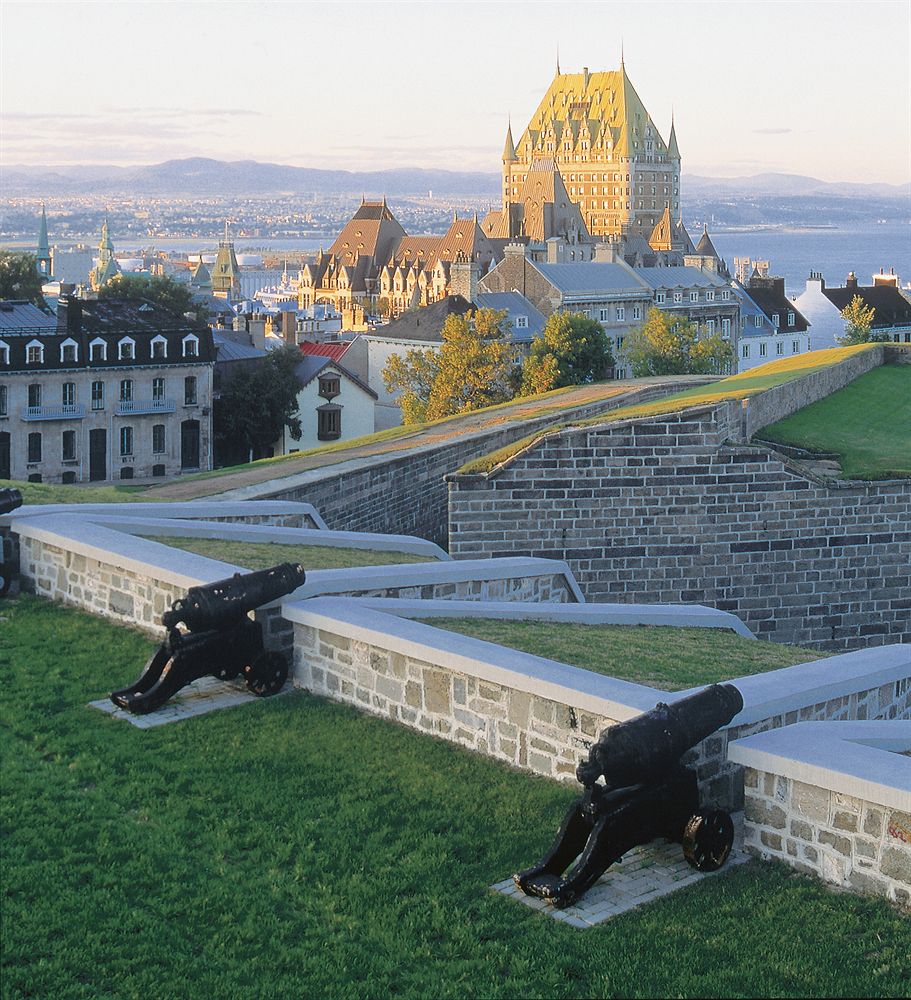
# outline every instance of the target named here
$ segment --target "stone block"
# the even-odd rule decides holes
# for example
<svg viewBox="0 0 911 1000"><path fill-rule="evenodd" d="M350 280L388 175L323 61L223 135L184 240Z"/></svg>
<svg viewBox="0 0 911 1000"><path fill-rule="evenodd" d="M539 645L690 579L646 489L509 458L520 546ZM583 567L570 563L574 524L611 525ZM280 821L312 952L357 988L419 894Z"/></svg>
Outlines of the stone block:
<svg viewBox="0 0 911 1000"><path fill-rule="evenodd" d="M808 818L824 822L828 821L830 795L829 790L794 780L792 787L792 799L791 804L793 809Z"/></svg>
<svg viewBox="0 0 911 1000"><path fill-rule="evenodd" d="M465 705L467 701L467 695L466 684L464 678L458 677L453 677L453 699L456 704Z"/></svg>
<svg viewBox="0 0 911 1000"><path fill-rule="evenodd" d="M505 689L499 686L495 686L481 682L478 688L478 696L486 701L498 702L502 700L505 694Z"/></svg>
<svg viewBox="0 0 911 1000"><path fill-rule="evenodd" d="M813 838L813 829L811 825L802 820L792 819L790 823L790 831L792 835L806 842L812 842Z"/></svg>
<svg viewBox="0 0 911 1000"><path fill-rule="evenodd" d="M859 816L851 812L847 812L836 809L833 819L832 824L835 829L850 832L857 832Z"/></svg>
<svg viewBox="0 0 911 1000"><path fill-rule="evenodd" d="M750 822L780 830L785 829L787 817L785 811L778 806L753 797L747 797L745 804L745 816Z"/></svg>
<svg viewBox="0 0 911 1000"><path fill-rule="evenodd" d="M129 617L134 617L134 599L132 595L116 590L110 590L108 597L108 606L110 610L117 614Z"/></svg>
<svg viewBox="0 0 911 1000"><path fill-rule="evenodd" d="M408 681L405 686L405 704L414 709L421 709L423 705L421 685L415 681Z"/></svg>
<svg viewBox="0 0 911 1000"><path fill-rule="evenodd" d="M449 675L443 672L426 667L423 672L424 692L426 711L441 714L451 714L450 687Z"/></svg>
<svg viewBox="0 0 911 1000"><path fill-rule="evenodd" d="M868 805L865 811L863 818L863 831L873 837L879 838L882 835L884 815L883 810Z"/></svg>
<svg viewBox="0 0 911 1000"><path fill-rule="evenodd" d="M521 730L527 729L530 721L532 695L514 690L510 690L508 696L508 721L516 725Z"/></svg>
<svg viewBox="0 0 911 1000"><path fill-rule="evenodd" d="M375 689L378 693L396 703L401 703L403 699L403 682L394 678L388 677L384 675L378 675L376 679Z"/></svg>
<svg viewBox="0 0 911 1000"><path fill-rule="evenodd" d="M749 767L745 767L743 772L744 776L744 788L758 788L759 784L759 773L756 769Z"/></svg>
<svg viewBox="0 0 911 1000"><path fill-rule="evenodd" d="M556 703L550 700L536 697L534 697L532 704L532 714L536 720L553 725L556 720Z"/></svg>
<svg viewBox="0 0 911 1000"><path fill-rule="evenodd" d="M843 855L847 857L851 855L851 842L850 838L838 836L831 831L827 830L820 830L817 837L817 842L830 847L839 854Z"/></svg>
<svg viewBox="0 0 911 1000"><path fill-rule="evenodd" d="M534 771L541 774L548 775L552 775L553 759L538 753L528 752L528 766Z"/></svg>
<svg viewBox="0 0 911 1000"><path fill-rule="evenodd" d="M877 842L867 840L861 837L854 838L854 850L856 858L875 859L877 855Z"/></svg>
<svg viewBox="0 0 911 1000"><path fill-rule="evenodd" d="M885 846L882 851L880 869L884 875L905 885L911 887L911 849Z"/></svg>
<svg viewBox="0 0 911 1000"><path fill-rule="evenodd" d="M906 844L911 845L911 817L906 813L897 810L893 810L890 814L887 825L887 830L888 838L893 841L897 841Z"/></svg>
<svg viewBox="0 0 911 1000"><path fill-rule="evenodd" d="M764 830L761 830L760 835L761 843L766 847L777 852L782 852L782 839L780 835L770 833Z"/></svg>
<svg viewBox="0 0 911 1000"><path fill-rule="evenodd" d="M854 868L848 877L848 886L855 891L870 895L887 896L888 892L888 885L884 879L878 878L872 874L859 871Z"/></svg>

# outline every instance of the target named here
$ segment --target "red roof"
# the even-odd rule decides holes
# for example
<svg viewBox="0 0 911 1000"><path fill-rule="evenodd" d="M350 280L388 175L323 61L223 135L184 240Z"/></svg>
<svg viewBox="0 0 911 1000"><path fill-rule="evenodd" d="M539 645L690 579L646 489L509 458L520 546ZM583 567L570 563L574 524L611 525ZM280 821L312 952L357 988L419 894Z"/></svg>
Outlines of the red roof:
<svg viewBox="0 0 911 1000"><path fill-rule="evenodd" d="M333 343L310 343L302 342L299 346L302 354L310 356L324 356L336 361L340 361L350 346L351 342Z"/></svg>

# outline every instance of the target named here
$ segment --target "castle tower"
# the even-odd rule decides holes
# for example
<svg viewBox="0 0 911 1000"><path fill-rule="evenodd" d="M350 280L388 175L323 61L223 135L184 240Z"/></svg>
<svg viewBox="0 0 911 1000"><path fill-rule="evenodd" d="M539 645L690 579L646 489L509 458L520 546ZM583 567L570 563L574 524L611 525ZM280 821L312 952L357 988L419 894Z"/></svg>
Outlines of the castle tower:
<svg viewBox="0 0 911 1000"><path fill-rule="evenodd" d="M536 111L514 147L515 160L503 159L503 217L508 217L508 206L516 203L534 162L551 159L561 176L573 203L577 205L588 229L593 237L612 237L640 235L648 239L668 207L672 217L679 215L680 158L674 127L666 144L632 85L622 61L618 71L563 73L558 69Z"/></svg>
<svg viewBox="0 0 911 1000"><path fill-rule="evenodd" d="M90 286L93 291L97 291L120 274L120 268L114 256L114 247L109 235L108 220L104 220L98 251L98 265L90 271L89 278Z"/></svg>
<svg viewBox="0 0 911 1000"><path fill-rule="evenodd" d="M45 205L42 204L36 253L36 261L38 273L47 281L52 280L52 261L49 246Z"/></svg>
<svg viewBox="0 0 911 1000"><path fill-rule="evenodd" d="M229 239L228 224L226 220L224 230L224 238L219 243L217 256L211 274L211 286L213 295L220 298L231 299L240 299L241 291L239 275L239 267L236 256L233 241Z"/></svg>

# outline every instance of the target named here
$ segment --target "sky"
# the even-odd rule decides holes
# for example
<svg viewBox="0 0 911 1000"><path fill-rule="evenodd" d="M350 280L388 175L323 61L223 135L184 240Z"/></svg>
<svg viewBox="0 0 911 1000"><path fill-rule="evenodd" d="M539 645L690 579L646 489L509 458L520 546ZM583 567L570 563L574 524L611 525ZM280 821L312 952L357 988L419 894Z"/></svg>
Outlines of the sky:
<svg viewBox="0 0 911 1000"><path fill-rule="evenodd" d="M911 0L790 2L776 0L543 2L331 2L109 0L0 0L0 165L143 164L192 156L359 170L412 166L498 172L508 118L517 140L553 77L557 50L563 72L618 69L622 48L628 75L665 140L674 114L684 173L737 177L770 171L810 175L828 181L911 182Z"/></svg>

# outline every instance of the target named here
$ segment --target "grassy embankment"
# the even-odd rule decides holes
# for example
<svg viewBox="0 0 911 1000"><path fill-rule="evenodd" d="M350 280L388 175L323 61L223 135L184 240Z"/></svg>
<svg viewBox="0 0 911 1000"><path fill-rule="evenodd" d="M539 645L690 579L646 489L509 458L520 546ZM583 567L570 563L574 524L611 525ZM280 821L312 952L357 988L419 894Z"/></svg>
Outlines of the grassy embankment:
<svg viewBox="0 0 911 1000"><path fill-rule="evenodd" d="M307 570L314 570L429 562L436 561L433 557L412 555L404 552L312 545L299 545L279 543L258 543L220 539L144 536L159 543L230 563L251 570L268 568L283 562L301 563Z"/></svg>
<svg viewBox="0 0 911 1000"><path fill-rule="evenodd" d="M896 477L911 477L911 365L885 365L862 376L839 391L762 430L758 436L763 440L800 447L812 452L837 453L844 477L860 479L880 479Z"/></svg>
<svg viewBox="0 0 911 1000"><path fill-rule="evenodd" d="M489 885L537 859L549 844L574 791L398 726L298 693L143 731L87 707L85 703L135 679L152 646L148 637L29 596L0 604L2 699L0 798L3 849L2 974L4 997L289 997L884 996L908 995L911 921L883 901L833 893L819 882L777 866L752 861L587 932L575 930L489 892Z"/></svg>
<svg viewBox="0 0 911 1000"><path fill-rule="evenodd" d="M852 347L817 351L776 361L706 386L695 387L648 403L622 407L597 417L554 426L544 431L538 431L502 448L469 461L458 471L468 474L486 473L544 437L567 429L599 425L628 419L674 413L692 407L712 404L731 399L742 399L838 363L855 353L871 349L877 345L865 344Z"/></svg>
<svg viewBox="0 0 911 1000"><path fill-rule="evenodd" d="M621 626L463 618L459 619L426 619L427 624L576 666L591 671L668 690L679 690L811 661L831 655L815 650L748 639L728 630L655 626Z"/></svg>

